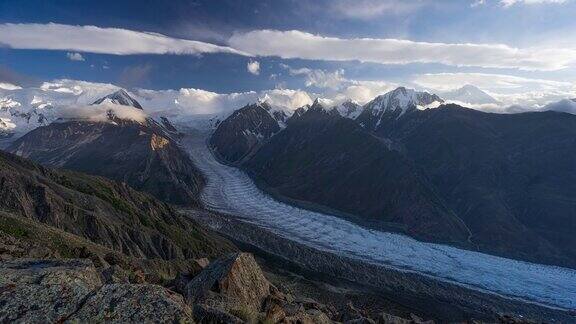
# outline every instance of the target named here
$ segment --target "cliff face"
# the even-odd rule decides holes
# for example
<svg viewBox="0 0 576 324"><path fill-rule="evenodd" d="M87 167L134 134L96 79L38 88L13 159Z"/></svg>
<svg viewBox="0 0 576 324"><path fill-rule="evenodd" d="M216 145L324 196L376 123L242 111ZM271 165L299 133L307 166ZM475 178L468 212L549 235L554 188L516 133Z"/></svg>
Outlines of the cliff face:
<svg viewBox="0 0 576 324"><path fill-rule="evenodd" d="M248 105L236 111L229 117L220 123L210 139L210 145L219 156L221 158L230 163L240 163L248 158L265 142L281 129L278 122L270 112L271 107L264 103Z"/></svg>
<svg viewBox="0 0 576 324"><path fill-rule="evenodd" d="M272 190L292 199L311 202L357 216L354 220L379 229L397 229L420 239L459 243L466 242L468 234L464 225L444 204L419 170L411 161L379 139L368 132L352 120L316 109L311 109L289 124L287 128L275 136L248 161L243 166Z"/></svg>
<svg viewBox="0 0 576 324"><path fill-rule="evenodd" d="M175 139L158 124L150 119L143 123L128 121L118 121L114 123L75 121L56 123L35 129L16 141L9 147L8 151L48 166L59 167L102 176L128 183L135 189L147 192L164 201L180 205L193 205L197 203L197 196L203 184L203 179L186 154L179 148Z"/></svg>

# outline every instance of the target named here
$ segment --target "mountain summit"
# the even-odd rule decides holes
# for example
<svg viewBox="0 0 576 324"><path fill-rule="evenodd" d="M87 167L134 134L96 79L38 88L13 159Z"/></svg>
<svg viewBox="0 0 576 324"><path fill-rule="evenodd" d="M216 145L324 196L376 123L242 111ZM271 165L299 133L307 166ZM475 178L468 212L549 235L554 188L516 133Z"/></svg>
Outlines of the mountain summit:
<svg viewBox="0 0 576 324"><path fill-rule="evenodd" d="M475 86L471 85L464 85L463 87L442 93L442 97L447 100L456 101L469 104L497 104L500 102L482 90Z"/></svg>
<svg viewBox="0 0 576 324"><path fill-rule="evenodd" d="M131 97L123 88L119 90L95 101L92 105L96 105L108 102L119 105L128 106L143 110L143 108L140 103Z"/></svg>
<svg viewBox="0 0 576 324"><path fill-rule="evenodd" d="M384 122L390 120L394 120L407 113L420 109L436 107L445 101L436 95L425 92L419 92L412 89L408 89L404 87L398 87L396 89L377 97L365 105L362 112L356 120L365 128L371 130L375 130Z"/></svg>

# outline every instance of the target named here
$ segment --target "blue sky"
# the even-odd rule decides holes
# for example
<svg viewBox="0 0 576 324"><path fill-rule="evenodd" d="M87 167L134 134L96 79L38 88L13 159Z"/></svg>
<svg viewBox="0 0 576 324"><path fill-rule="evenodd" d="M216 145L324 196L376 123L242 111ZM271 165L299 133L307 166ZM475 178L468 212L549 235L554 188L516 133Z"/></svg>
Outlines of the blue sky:
<svg viewBox="0 0 576 324"><path fill-rule="evenodd" d="M449 0L439 1L365 0L185 1L181 0L91 1L1 0L0 6L0 51L0 81L26 85L61 78L113 83L128 88L164 89L197 88L220 93L255 91L278 88L303 89L312 93L331 93L339 91L354 96L357 92L346 92L349 87L366 87L365 95L373 95L397 85L437 89L447 89L470 83L514 103L519 100L552 92L555 98L572 95L576 76L576 40L572 34L576 27L576 0ZM95 50L103 42L96 36L113 27L102 49ZM162 34L161 39L140 39L143 32ZM259 67L250 72L247 67L249 62L257 62ZM97 31L87 31L86 26L97 26ZM202 42L192 44L188 40Z"/></svg>

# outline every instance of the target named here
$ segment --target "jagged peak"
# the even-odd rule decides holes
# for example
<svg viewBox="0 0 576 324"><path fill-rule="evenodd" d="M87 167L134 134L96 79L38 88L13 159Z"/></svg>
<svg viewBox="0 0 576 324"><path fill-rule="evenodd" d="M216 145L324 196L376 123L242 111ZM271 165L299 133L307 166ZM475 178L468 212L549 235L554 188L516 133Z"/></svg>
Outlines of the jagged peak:
<svg viewBox="0 0 576 324"><path fill-rule="evenodd" d="M93 105L101 104L106 101L110 101L112 103L120 105L133 107L139 109L143 109L139 102L132 98L125 89L119 89L119 90L95 101Z"/></svg>
<svg viewBox="0 0 576 324"><path fill-rule="evenodd" d="M435 103L439 104L445 101L435 94L432 94L425 91L418 91L401 86L395 89L377 97L365 105L365 109L369 109L376 113L383 112L401 110L403 114L404 112L414 110L420 107L427 107Z"/></svg>

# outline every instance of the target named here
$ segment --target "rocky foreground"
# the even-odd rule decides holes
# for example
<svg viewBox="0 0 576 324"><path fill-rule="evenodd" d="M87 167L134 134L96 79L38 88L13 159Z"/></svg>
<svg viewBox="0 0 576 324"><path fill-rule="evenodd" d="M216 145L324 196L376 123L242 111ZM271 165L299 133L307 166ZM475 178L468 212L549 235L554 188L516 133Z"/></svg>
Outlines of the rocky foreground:
<svg viewBox="0 0 576 324"><path fill-rule="evenodd" d="M213 262L203 259L193 260L189 272L178 274L176 278L163 286L147 283L143 277L133 276L116 266L97 268L89 259L16 259L0 263L0 322L43 323L103 322L222 323L330 323L334 322L357 323L431 323L414 316L409 320L383 313L377 318L371 319L361 310L350 305L345 309L339 309L284 292L269 282L251 254L245 253L233 253Z"/></svg>

